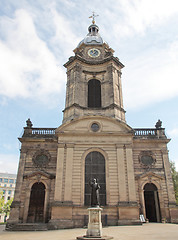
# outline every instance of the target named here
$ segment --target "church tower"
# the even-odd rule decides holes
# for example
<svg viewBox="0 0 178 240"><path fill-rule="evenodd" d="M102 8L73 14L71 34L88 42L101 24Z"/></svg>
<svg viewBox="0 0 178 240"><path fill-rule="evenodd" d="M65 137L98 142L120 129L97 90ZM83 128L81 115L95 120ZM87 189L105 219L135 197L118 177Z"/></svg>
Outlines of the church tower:
<svg viewBox="0 0 178 240"><path fill-rule="evenodd" d="M66 100L62 124L57 128L34 128L30 119L27 120L27 125L24 129L24 133L19 139L21 146L19 165L14 200L11 207L10 217L6 226L6 230L40 230L82 227L88 224L88 207L90 206L91 198L89 183L95 177L100 186L100 205L103 209L102 214L102 225L129 225L141 224L140 217L147 219L151 222L159 222L163 221L178 223L178 210L176 205L168 154L167 145L170 140L166 136L165 131L160 120L156 123L155 128L133 129L126 123L122 92L121 71L124 65L113 55L114 51L102 38L99 33L99 28L93 19L92 25L89 26L87 35L74 50L74 55L64 65L67 70Z"/></svg>
<svg viewBox="0 0 178 240"><path fill-rule="evenodd" d="M99 33L99 28L93 20L93 24L89 26L88 30L89 32L85 38L80 42L75 50L74 49L75 56L69 58L68 62L63 65L67 68L67 78L66 101L63 123L84 116L92 116L97 115L110 117L125 122L125 112L123 108L122 86L121 79L121 70L124 66L119 60L118 58L113 56L114 51L102 38Z"/></svg>

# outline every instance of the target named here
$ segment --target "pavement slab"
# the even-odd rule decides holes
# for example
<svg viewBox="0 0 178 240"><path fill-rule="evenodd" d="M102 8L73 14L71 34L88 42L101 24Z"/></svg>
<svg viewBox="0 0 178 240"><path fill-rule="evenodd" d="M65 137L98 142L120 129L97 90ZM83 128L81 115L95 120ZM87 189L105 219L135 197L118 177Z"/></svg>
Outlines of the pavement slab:
<svg viewBox="0 0 178 240"><path fill-rule="evenodd" d="M178 224L148 223L139 226L121 226L103 227L103 235L105 235L114 237L114 240L178 240ZM57 230L49 231L27 232L9 232L4 230L4 226L0 225L0 240L75 240L76 237L85 235L87 229L77 228L73 229Z"/></svg>

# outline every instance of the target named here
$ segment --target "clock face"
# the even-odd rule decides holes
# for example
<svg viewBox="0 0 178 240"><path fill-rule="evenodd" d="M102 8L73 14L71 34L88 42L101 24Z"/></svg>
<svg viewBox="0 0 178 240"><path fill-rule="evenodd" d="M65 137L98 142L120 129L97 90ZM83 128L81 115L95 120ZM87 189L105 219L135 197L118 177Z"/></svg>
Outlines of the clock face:
<svg viewBox="0 0 178 240"><path fill-rule="evenodd" d="M100 55L100 51L98 49L94 48L88 50L88 55L91 57L98 57Z"/></svg>

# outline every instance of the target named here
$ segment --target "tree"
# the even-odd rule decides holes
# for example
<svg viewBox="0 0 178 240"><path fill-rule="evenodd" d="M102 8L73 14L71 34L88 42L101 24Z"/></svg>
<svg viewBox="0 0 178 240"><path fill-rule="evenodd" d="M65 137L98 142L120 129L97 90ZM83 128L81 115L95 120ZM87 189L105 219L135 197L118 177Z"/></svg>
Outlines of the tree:
<svg viewBox="0 0 178 240"><path fill-rule="evenodd" d="M170 163L172 176L175 193L176 201L177 205L178 203L178 172L176 171L175 162L173 162L171 161Z"/></svg>
<svg viewBox="0 0 178 240"><path fill-rule="evenodd" d="M4 200L3 193L4 192L0 191L0 213L3 213Z"/></svg>
<svg viewBox="0 0 178 240"><path fill-rule="evenodd" d="M4 222L6 222L7 216L8 216L10 211L10 207L12 203L13 199L8 200L6 203L5 203L3 195L3 193L1 190L0 195L0 213L4 214Z"/></svg>

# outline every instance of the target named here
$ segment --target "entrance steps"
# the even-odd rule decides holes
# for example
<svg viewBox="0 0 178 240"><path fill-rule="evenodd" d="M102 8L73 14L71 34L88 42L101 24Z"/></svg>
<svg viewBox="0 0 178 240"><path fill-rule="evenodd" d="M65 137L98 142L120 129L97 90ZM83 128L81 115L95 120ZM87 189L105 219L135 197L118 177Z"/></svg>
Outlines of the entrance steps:
<svg viewBox="0 0 178 240"><path fill-rule="evenodd" d="M47 224L43 223L19 223L17 224L9 224L6 226L6 230L9 231L47 231L48 229Z"/></svg>

